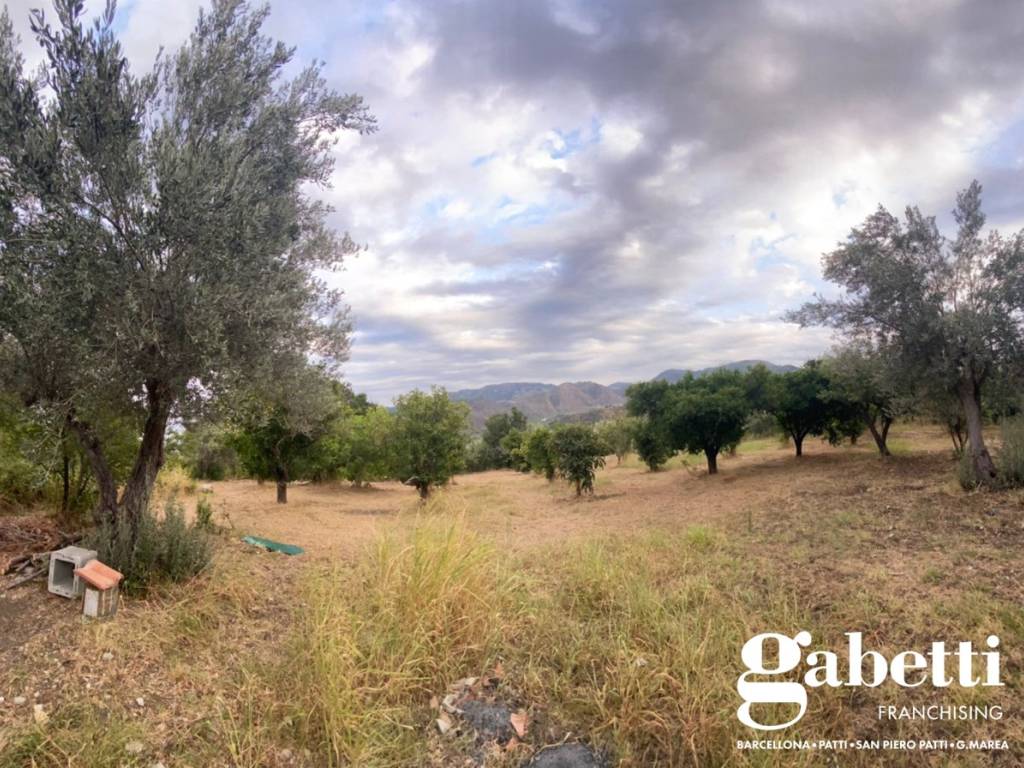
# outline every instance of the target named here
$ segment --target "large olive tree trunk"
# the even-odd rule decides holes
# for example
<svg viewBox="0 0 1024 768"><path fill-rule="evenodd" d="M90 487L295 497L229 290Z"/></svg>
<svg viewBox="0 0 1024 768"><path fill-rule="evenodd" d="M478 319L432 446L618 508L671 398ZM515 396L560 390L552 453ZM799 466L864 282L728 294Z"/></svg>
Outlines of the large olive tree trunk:
<svg viewBox="0 0 1024 768"><path fill-rule="evenodd" d="M991 487L996 485L998 474L994 463L984 442L980 390L980 385L975 379L966 377L961 380L958 393L965 417L968 439L966 449L970 451L971 459L977 480L982 486Z"/></svg>
<svg viewBox="0 0 1024 768"><path fill-rule="evenodd" d="M150 380L146 385L147 414L137 455L131 472L119 499L117 484L101 443L91 425L78 419L73 413L67 417L68 427L74 432L88 456L100 495L93 517L97 524L114 523L123 517L130 522L133 538L137 531L138 521L148 506L157 475L164 462L164 440L172 403L168 388L160 382Z"/></svg>

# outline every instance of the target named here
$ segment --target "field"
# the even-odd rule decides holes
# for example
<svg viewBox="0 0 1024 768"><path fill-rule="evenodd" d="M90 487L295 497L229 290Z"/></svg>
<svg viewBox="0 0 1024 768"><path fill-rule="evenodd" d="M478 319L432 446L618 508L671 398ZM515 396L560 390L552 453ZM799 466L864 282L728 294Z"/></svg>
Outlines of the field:
<svg viewBox="0 0 1024 768"><path fill-rule="evenodd" d="M933 427L916 425L894 433L895 457L881 460L869 444L835 449L815 441L800 460L775 440L749 441L710 478L693 458L652 474L631 459L600 471L594 497L575 500L566 485L508 471L464 475L422 507L411 489L390 482L359 490L340 485L296 485L286 507L274 504L274 487L241 480L214 484L213 501L221 531L214 565L196 581L141 600L126 600L114 622L83 625L75 605L46 595L42 586L18 587L0 598L0 766L322 766L519 766L544 745L581 740L604 752L611 766L1020 765L1024 759L1024 734L1018 710L1024 631L1024 493L965 493L959 488L947 438ZM891 654L997 634L1003 647L1002 688L899 689L894 687L812 690L807 714L785 738L1007 739L1008 751L817 752L741 751L735 741L755 737L736 718L740 646L757 632L810 630L816 648L841 649L848 631L864 631L865 647ZM458 680L474 677L486 682L486 694L527 715L526 735L502 746L476 740L471 733L439 735L437 703ZM954 721L879 720L877 706L925 703L1003 705L1002 720ZM307 554L293 558L261 552L237 541L246 532L300 545Z"/></svg>

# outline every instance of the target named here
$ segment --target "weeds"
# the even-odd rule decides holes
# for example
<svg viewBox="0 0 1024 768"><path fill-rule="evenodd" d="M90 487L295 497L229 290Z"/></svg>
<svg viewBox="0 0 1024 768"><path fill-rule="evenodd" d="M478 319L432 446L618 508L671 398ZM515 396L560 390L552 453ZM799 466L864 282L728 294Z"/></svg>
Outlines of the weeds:
<svg viewBox="0 0 1024 768"><path fill-rule="evenodd" d="M1024 487L1024 416L1017 416L1005 419L1000 426L1001 432L1001 446L998 456L998 465L1001 482L1008 487Z"/></svg>
<svg viewBox="0 0 1024 768"><path fill-rule="evenodd" d="M87 546L97 551L98 559L124 574L124 587L128 592L141 593L154 583L161 581L177 582L193 577L206 567L211 558L211 543L207 533L196 525L188 525L180 504L172 499L165 504L164 516L159 519L148 510L140 516L134 536L130 520L123 516L94 530L87 539Z"/></svg>

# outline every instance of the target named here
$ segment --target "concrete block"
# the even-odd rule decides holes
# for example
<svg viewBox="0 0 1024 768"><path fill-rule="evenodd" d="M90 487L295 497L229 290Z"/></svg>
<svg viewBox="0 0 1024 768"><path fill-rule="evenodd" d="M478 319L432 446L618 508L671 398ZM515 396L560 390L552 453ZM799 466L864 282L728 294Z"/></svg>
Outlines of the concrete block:
<svg viewBox="0 0 1024 768"><path fill-rule="evenodd" d="M79 576L75 574L75 569L83 566L97 557L98 552L75 546L69 546L51 553L48 583L48 592L68 598L75 598L82 595L84 590L84 585Z"/></svg>

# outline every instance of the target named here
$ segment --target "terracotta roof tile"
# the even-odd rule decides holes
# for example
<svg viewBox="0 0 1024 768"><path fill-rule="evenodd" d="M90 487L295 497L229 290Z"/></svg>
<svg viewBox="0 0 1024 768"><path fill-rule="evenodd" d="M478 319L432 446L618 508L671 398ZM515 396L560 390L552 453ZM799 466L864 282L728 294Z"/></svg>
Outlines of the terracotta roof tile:
<svg viewBox="0 0 1024 768"><path fill-rule="evenodd" d="M99 561L94 559L81 568L75 569L75 574L95 588L101 590L107 590L117 585L123 578L122 574Z"/></svg>

